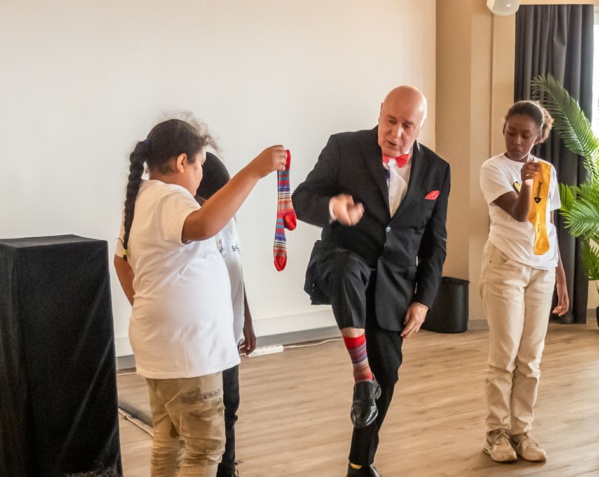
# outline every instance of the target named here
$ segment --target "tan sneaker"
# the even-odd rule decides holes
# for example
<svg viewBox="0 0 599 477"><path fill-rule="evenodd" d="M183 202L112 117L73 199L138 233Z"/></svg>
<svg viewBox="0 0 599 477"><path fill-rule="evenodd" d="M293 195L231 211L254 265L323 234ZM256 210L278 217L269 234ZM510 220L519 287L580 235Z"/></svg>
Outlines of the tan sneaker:
<svg viewBox="0 0 599 477"><path fill-rule="evenodd" d="M517 461L517 455L511 443L507 429L497 429L487 433L485 445L483 450L495 461L504 463Z"/></svg>
<svg viewBox="0 0 599 477"><path fill-rule="evenodd" d="M516 447L516 451L519 456L528 461L537 462L541 462L546 461L547 457L546 452L539 443L535 441L532 437L527 434L518 435L510 437Z"/></svg>

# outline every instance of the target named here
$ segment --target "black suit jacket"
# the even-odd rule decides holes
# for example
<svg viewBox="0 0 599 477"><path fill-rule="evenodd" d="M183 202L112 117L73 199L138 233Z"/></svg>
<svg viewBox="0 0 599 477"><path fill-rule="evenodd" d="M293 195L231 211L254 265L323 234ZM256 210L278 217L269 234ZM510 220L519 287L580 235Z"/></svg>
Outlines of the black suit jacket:
<svg viewBox="0 0 599 477"><path fill-rule="evenodd" d="M315 246L309 263L307 280L312 282L312 265L322 259L323 255L333 248L345 248L359 255L377 274L375 297L377 322L384 330L401 331L408 306L415 301L431 307L439 286L446 253L446 219L450 182L450 165L424 146L415 143L412 158L412 166L407 192L396 213L391 218L388 203L388 189L385 169L382 164L382 153L377 141L378 126L371 130L342 133L331 136L320 155L317 163L304 182L297 187L292 196L294 208L300 220L323 228L321 239ZM329 220L329 199L340 193L350 194L356 203L363 203L365 214L357 225L348 227Z"/></svg>

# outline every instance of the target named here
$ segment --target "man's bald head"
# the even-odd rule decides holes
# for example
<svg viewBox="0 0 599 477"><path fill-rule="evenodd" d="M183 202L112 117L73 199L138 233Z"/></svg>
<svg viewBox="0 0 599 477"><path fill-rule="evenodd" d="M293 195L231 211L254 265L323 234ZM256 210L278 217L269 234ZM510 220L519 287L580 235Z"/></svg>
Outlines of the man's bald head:
<svg viewBox="0 0 599 477"><path fill-rule="evenodd" d="M415 141L418 137L425 120L427 111L427 104L425 96L415 86L403 85L392 89L387 95L382 103L379 117L378 142L384 154L393 157L410 152Z"/></svg>

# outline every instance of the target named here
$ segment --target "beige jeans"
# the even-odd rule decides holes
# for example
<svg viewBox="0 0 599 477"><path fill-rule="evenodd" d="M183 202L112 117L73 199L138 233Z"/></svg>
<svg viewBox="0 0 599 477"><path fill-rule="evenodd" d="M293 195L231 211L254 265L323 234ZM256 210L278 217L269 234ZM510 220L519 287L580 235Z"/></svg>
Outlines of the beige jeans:
<svg viewBox="0 0 599 477"><path fill-rule="evenodd" d="M169 379L147 379L150 396L150 403L153 416L154 434L151 461L151 477L212 477L216 476L218 464L224 451L225 441L224 412L222 384L222 372L193 378ZM185 442L180 454L180 439Z"/></svg>
<svg viewBox="0 0 599 477"><path fill-rule="evenodd" d="M540 374L539 367L545 340L555 284L555 269L547 270L536 269L511 260L488 241L484 250L480 286L480 290L489 327L490 348L485 381L487 405L487 432L500 428L508 429L512 436L530 431L534 417L533 407L536 401Z"/></svg>

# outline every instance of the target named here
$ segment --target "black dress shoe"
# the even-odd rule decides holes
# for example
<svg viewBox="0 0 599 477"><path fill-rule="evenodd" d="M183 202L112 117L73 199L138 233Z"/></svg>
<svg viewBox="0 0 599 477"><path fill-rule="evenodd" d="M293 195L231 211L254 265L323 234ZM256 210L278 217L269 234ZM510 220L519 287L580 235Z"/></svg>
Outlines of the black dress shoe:
<svg viewBox="0 0 599 477"><path fill-rule="evenodd" d="M376 400L381 396L381 389L375 378L373 381L365 381L359 382L354 385L354 390L352 406L350 416L355 428L363 428L372 424L378 415L378 410L376 404Z"/></svg>
<svg viewBox="0 0 599 477"><path fill-rule="evenodd" d="M220 468L217 472L217 473L216 477L239 477L239 473L238 469L235 469L231 472L225 471L221 471Z"/></svg>
<svg viewBox="0 0 599 477"><path fill-rule="evenodd" d="M359 469L355 469L350 465L348 465L347 477L383 477L378 472L373 465L363 466Z"/></svg>
<svg viewBox="0 0 599 477"><path fill-rule="evenodd" d="M217 477L239 477L239 473L238 470L235 470L233 473L229 474L227 474L217 473Z"/></svg>

